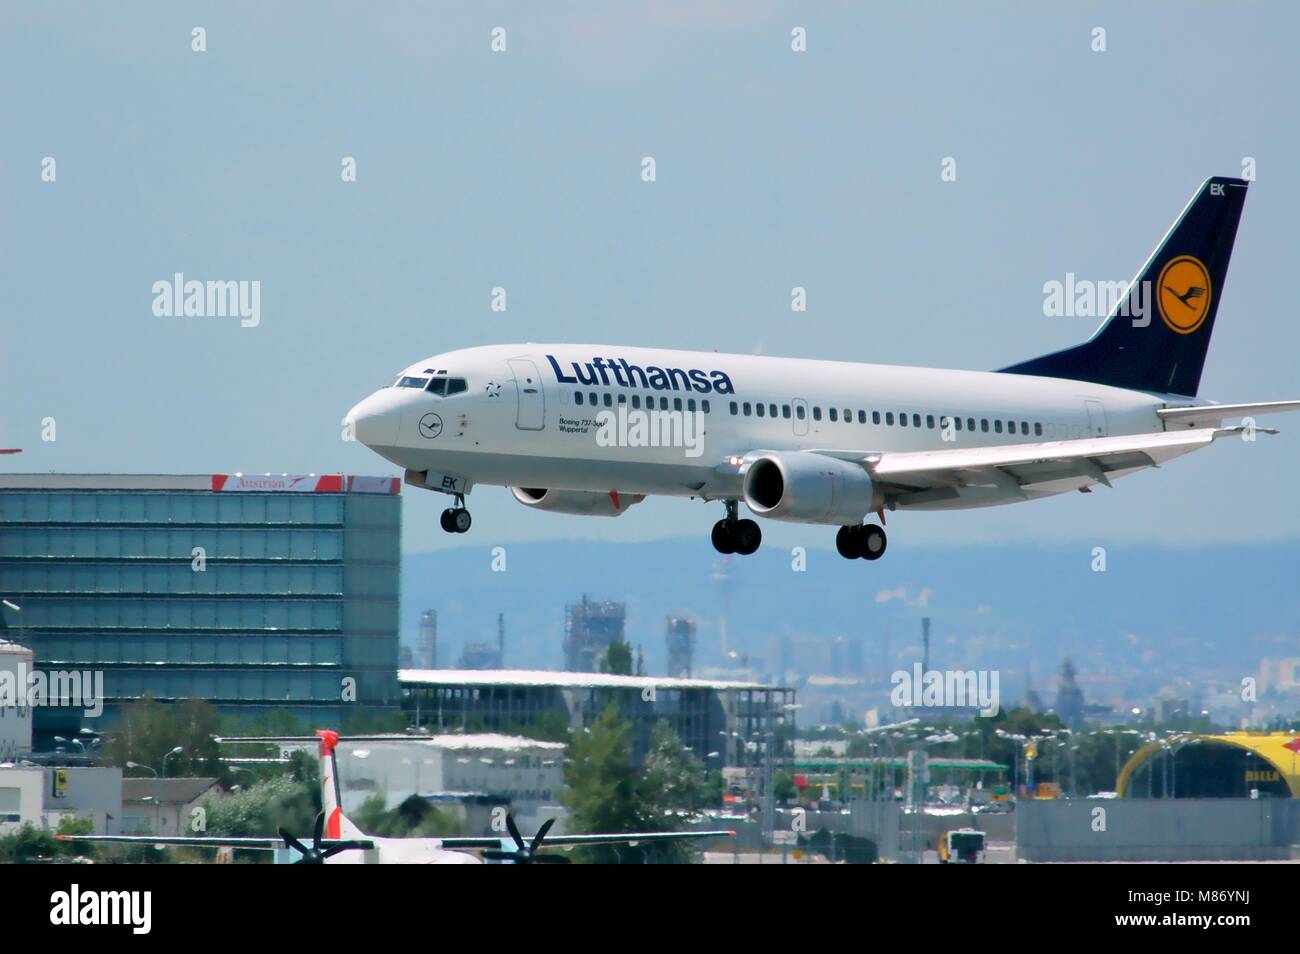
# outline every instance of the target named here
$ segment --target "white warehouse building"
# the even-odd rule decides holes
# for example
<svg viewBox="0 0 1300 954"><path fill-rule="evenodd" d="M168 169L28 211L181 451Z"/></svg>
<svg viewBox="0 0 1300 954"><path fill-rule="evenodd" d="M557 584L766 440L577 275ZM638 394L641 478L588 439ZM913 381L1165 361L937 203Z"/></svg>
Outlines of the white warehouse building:
<svg viewBox="0 0 1300 954"><path fill-rule="evenodd" d="M27 704L28 675L33 671L34 655L30 649L15 643L0 639L0 761L10 761L20 754L30 752L32 747L32 710Z"/></svg>

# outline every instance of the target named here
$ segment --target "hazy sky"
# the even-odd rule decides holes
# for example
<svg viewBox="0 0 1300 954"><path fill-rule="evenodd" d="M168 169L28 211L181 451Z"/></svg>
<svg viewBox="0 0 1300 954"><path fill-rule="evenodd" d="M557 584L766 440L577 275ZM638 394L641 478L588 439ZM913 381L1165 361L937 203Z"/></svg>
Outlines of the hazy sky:
<svg viewBox="0 0 1300 954"><path fill-rule="evenodd" d="M408 363L441 350L501 341L592 341L990 369L1087 338L1095 320L1043 317L1043 282L1066 276L1127 281L1206 175L1240 175L1244 156L1257 162L1201 391L1221 402L1300 398L1296 301L1300 11L1293 2L1093 4L679 2L503 4L220 3L40 4L0 3L0 76L6 89L0 144L0 290L5 312L0 360L0 445L27 449L2 466L31 471L393 473L391 465L340 436L344 411ZM1276 419L1284 434L1252 444L1229 441L1100 492L981 512L891 517L892 540L1199 541L1300 536L1300 414ZM653 500L612 521L529 513L495 487L471 495L474 530L451 538L436 527L443 496L406 492L407 549L565 536L634 539L707 532L721 507ZM261 323L154 317L152 285L178 271L190 278L261 281ZM830 546L832 530L769 526L769 541ZM790 312L790 289L808 288L808 313ZM507 288L507 312L490 311L490 290ZM641 181L642 157L656 158L658 181ZM791 51L792 28L806 28L807 53ZM957 182L940 181L943 157L956 159ZM492 28L505 28L507 52L490 51ZM341 160L356 159L357 182L341 182ZM57 442L40 440L45 417L57 420ZM191 50L193 28L206 29L206 53ZM45 156L56 159L56 182L41 181ZM1092 51L1094 27L1105 28L1106 52Z"/></svg>

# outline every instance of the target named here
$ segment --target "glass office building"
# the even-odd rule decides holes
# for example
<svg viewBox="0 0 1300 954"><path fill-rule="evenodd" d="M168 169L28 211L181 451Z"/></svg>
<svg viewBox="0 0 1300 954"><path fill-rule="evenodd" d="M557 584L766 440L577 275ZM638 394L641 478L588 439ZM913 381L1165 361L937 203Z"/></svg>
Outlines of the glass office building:
<svg viewBox="0 0 1300 954"><path fill-rule="evenodd" d="M303 719L336 724L360 709L397 711L400 483L396 478L325 476L0 475L0 596L13 605L0 607L0 634L33 649L38 670L103 671L105 720L123 704L147 695L160 700L205 698L227 712L251 715L284 709ZM97 725L82 710L43 708L34 713L37 737Z"/></svg>

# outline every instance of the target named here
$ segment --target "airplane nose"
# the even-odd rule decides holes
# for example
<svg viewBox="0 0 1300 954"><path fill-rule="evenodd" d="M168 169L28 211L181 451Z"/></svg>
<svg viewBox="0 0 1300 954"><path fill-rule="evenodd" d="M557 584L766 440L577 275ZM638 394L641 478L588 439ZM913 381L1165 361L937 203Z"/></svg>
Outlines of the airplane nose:
<svg viewBox="0 0 1300 954"><path fill-rule="evenodd" d="M391 388L373 394L361 401L350 410L345 420L352 425L353 435L360 442L370 447L393 446L397 444L401 418L401 403L391 392Z"/></svg>

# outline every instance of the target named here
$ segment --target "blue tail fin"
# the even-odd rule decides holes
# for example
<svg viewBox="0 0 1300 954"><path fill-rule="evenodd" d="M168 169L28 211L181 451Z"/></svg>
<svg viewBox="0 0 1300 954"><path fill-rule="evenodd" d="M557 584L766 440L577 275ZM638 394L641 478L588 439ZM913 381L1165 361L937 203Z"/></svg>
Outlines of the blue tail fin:
<svg viewBox="0 0 1300 954"><path fill-rule="evenodd" d="M1127 294L1091 339L1080 345L1004 368L1003 372L1077 380L1137 390L1196 396L1248 186L1245 180L1215 176L1205 181L1136 277Z"/></svg>

